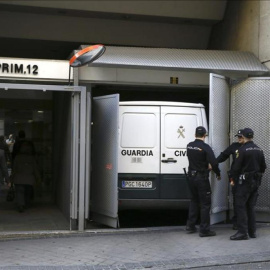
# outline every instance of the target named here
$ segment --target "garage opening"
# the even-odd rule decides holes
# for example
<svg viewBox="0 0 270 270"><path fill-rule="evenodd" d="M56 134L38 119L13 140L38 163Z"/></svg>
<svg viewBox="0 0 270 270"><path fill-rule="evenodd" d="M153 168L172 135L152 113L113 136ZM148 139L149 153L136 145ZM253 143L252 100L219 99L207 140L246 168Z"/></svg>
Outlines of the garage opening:
<svg viewBox="0 0 270 270"><path fill-rule="evenodd" d="M33 155L40 175L41 182L35 182L33 186L33 191L29 205L25 205L23 211L19 211L16 196L14 201L6 201L8 189L5 179L1 176L0 191L0 200L1 218L0 225L1 231L9 232L16 231L64 230L70 230L71 205L70 200L70 195L72 188L71 174L72 136L71 128L72 124L72 92L64 91L37 91L22 89L10 89L7 85L6 90L0 89L0 111L1 135L3 139L3 146L11 134L14 138L14 142L8 143L7 154L6 152L8 170L11 177L14 173L14 161L17 158L12 159L15 144L19 141L18 134L20 131L24 131L26 140L31 142L34 147L34 151Z"/></svg>
<svg viewBox="0 0 270 270"><path fill-rule="evenodd" d="M195 103L200 103L204 105L206 109L207 117L209 110L209 87L190 87L172 86L168 87L164 86L138 86L116 85L109 85L99 84L97 85L92 85L92 93L93 97L114 94L119 94L120 98L120 101L167 101Z"/></svg>
<svg viewBox="0 0 270 270"><path fill-rule="evenodd" d="M104 97L104 102L109 102L109 96L119 94L119 98L120 102L129 101L149 101L178 102L201 103L206 107L208 116L209 98L209 89L207 86L201 87L166 86L156 86L142 85L138 86L122 85L113 85L98 84L90 86L93 98L100 97ZM163 205L159 204L159 209L154 209L153 206L157 208L157 203L152 204L152 206L145 215L145 204L143 209L135 209L134 205L127 210L121 208L121 201L115 202L113 195L111 193L109 207L118 203L118 211L119 222L118 226L122 227L139 226L150 224L158 226L166 224L168 227L168 223L164 223L164 219L170 209L170 225L178 224L178 225L186 222L186 214L187 209L180 209L179 206L173 206L169 209L164 200ZM104 205L97 207L96 189L100 188L93 185L96 178L96 174L92 176L92 182L91 191L95 194L92 194L92 203L93 219L101 223L104 221L99 214L103 211L97 212L105 207ZM93 135L93 148L92 157L95 162L99 158L94 154L103 153L101 149L104 144L105 138L101 139L102 145L96 147L95 143L103 136L104 132L100 132L97 136ZM93 116L93 132L94 134L95 124L102 120L106 123L111 122L105 117L106 113L102 113L102 119L96 118ZM106 224L110 226L116 226L114 222L116 219L112 214ZM129 217L133 215L137 216L139 215L142 222L139 224L133 221ZM111 147L105 145L106 157L109 157L109 148L111 151ZM93 115L97 115L99 110L93 104ZM106 134L107 141L112 141L113 135L111 138L107 129ZM106 112L111 116L113 111L111 108ZM106 173L110 173L114 170L111 170ZM167 212L162 212L165 208ZM100 102L102 102L102 98L100 98ZM107 179L107 175L103 178ZM112 162L115 160L112 157ZM115 164L112 164L113 169ZM163 218L158 219L159 216ZM113 212L113 209L109 209ZM101 179L100 175L98 178ZM166 218L168 220L167 215Z"/></svg>

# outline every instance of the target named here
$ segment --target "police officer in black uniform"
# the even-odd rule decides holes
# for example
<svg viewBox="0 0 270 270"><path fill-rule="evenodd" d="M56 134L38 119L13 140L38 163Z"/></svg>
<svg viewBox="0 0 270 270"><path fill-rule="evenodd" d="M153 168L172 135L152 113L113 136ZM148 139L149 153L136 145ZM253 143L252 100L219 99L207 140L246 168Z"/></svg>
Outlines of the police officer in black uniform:
<svg viewBox="0 0 270 270"><path fill-rule="evenodd" d="M232 180L233 179L232 170L232 169L234 165L237 151L244 143L244 139L242 134L243 130L244 129L239 129L236 135L234 136L238 138L238 142L234 142L220 154L217 158L218 163L221 163L225 161L226 161L231 155L233 160L232 161L230 169L228 172L228 175L231 186L231 191L233 196L233 200L234 216L232 217L233 227L234 230L237 230L237 220L236 216L235 199L236 186L234 184Z"/></svg>
<svg viewBox="0 0 270 270"><path fill-rule="evenodd" d="M253 137L254 133L252 129L248 128L243 129L244 142L245 142L243 146L239 148L238 153L237 153L233 170L234 181L236 185L235 204L236 204L238 232L230 237L231 240L246 240L250 238L256 238L256 230L255 207L258 195L258 189L261 183L262 174L265 172L266 166L264 154L262 150L253 142Z"/></svg>
<svg viewBox="0 0 270 270"><path fill-rule="evenodd" d="M209 181L209 163L216 174L219 180L220 178L220 171L218 167L218 163L212 150L210 146L204 142L206 136L206 129L202 126L196 127L195 136L196 137L195 141L191 142L187 145L187 155L189 162L188 174L189 178L189 182L192 195L189 210L189 214L186 228L187 232L192 233L196 232L198 230L195 226L200 212L200 237L216 236L215 232L210 230L210 218L211 196L211 189Z"/></svg>

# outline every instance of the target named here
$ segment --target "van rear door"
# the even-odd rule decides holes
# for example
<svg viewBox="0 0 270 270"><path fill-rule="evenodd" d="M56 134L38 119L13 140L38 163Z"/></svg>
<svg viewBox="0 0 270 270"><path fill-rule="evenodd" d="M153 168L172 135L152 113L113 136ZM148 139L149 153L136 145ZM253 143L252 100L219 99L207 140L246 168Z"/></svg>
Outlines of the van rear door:
<svg viewBox="0 0 270 270"><path fill-rule="evenodd" d="M159 106L120 106L119 110L120 120L119 127L120 125L119 154L119 164L118 173L132 173L139 174L143 173L154 174L158 174L160 170L159 158L160 154L160 119L159 121L160 110Z"/></svg>
<svg viewBox="0 0 270 270"><path fill-rule="evenodd" d="M195 130L197 126L207 124L202 122L202 108L198 107L185 107L161 106L161 155L160 159L161 163L161 199L180 199L189 198L190 195L185 177L183 175L184 173L183 168L188 168L188 162L186 154L186 147L189 142L195 139Z"/></svg>
<svg viewBox="0 0 270 270"><path fill-rule="evenodd" d="M161 170L161 174L184 174L183 168L188 168L188 163L186 153L186 147L189 142L195 140L195 130L198 125L203 125L202 120L201 108L183 107L161 107Z"/></svg>
<svg viewBox="0 0 270 270"><path fill-rule="evenodd" d="M160 106L123 106L121 105L119 109L119 132L120 136L119 141L118 164L119 180L118 184L119 190L119 200L148 199L159 199L159 184L160 162ZM123 207L122 201L119 206Z"/></svg>

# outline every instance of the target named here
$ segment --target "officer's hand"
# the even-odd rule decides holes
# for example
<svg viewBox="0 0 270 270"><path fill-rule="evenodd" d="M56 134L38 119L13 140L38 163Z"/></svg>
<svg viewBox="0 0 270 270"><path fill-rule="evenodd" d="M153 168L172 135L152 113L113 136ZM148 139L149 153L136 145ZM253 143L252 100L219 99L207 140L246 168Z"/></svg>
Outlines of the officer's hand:
<svg viewBox="0 0 270 270"><path fill-rule="evenodd" d="M216 176L217 180L221 180L221 176Z"/></svg>

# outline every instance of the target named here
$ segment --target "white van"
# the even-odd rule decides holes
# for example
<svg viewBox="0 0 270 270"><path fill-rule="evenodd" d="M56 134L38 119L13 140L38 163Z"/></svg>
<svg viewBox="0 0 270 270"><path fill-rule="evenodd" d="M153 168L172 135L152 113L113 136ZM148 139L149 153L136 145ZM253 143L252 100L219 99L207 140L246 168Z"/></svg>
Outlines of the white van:
<svg viewBox="0 0 270 270"><path fill-rule="evenodd" d="M172 208L187 207L190 196L187 182L183 168L188 169L188 162L186 154L186 147L189 142L195 140L195 130L197 126L203 126L207 128L207 120L204 106L200 104L173 102L119 102L119 140L118 163L118 197L120 209L131 208Z"/></svg>

